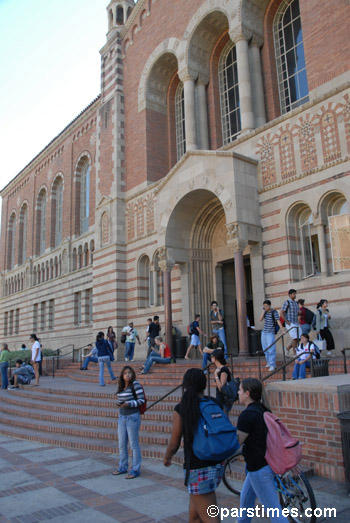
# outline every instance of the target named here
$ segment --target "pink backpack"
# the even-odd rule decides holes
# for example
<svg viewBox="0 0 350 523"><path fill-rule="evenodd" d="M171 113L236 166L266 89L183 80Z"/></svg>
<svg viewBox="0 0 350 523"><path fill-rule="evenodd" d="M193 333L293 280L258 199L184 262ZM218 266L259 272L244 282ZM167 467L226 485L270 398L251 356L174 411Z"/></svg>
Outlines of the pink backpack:
<svg viewBox="0 0 350 523"><path fill-rule="evenodd" d="M263 415L268 431L266 443L266 450L265 459L275 474L281 475L297 465L300 461L302 457L302 452L301 443L291 435L287 428L275 415L270 412L265 412Z"/></svg>

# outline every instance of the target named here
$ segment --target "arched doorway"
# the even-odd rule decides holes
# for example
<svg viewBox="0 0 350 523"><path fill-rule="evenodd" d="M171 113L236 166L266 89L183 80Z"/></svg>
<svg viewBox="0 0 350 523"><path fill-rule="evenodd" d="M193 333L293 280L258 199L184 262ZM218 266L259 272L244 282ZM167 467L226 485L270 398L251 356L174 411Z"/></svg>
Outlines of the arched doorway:
<svg viewBox="0 0 350 523"><path fill-rule="evenodd" d="M181 285L183 325L191 321L196 313L201 314L201 328L205 333L211 334L209 319L210 304L213 299L217 300L225 315L227 342L229 353L238 354L237 315L235 275L233 249L227 244L226 221L225 211L218 197L210 191L203 189L199 189L191 192L178 201L170 216L167 227L165 241L169 256L172 260L181 266L182 270ZM244 259L245 265L246 287L249 293L251 287L250 260L249 255Z"/></svg>

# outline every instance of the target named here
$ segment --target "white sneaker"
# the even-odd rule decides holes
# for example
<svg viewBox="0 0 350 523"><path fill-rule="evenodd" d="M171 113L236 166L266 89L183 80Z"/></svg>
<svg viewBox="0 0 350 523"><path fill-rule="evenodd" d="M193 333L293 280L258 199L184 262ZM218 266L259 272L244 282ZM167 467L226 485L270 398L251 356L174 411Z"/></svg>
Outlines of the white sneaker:
<svg viewBox="0 0 350 523"><path fill-rule="evenodd" d="M275 367L271 366L269 367L269 371L274 371L275 369Z"/></svg>
<svg viewBox="0 0 350 523"><path fill-rule="evenodd" d="M266 365L266 369L267 368L270 366L268 362Z"/></svg>
<svg viewBox="0 0 350 523"><path fill-rule="evenodd" d="M286 357L289 357L290 351L290 349L285 348L284 351Z"/></svg>
<svg viewBox="0 0 350 523"><path fill-rule="evenodd" d="M125 358L126 363L128 360L128 358Z"/></svg>
<svg viewBox="0 0 350 523"><path fill-rule="evenodd" d="M328 351L327 354L327 356L331 357L335 357L335 355L330 351Z"/></svg>

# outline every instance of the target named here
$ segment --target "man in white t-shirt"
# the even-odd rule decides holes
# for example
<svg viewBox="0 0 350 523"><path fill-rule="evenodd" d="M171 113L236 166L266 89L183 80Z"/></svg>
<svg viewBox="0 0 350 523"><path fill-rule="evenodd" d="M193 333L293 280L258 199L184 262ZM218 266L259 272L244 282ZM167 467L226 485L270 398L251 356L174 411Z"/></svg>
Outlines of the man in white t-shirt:
<svg viewBox="0 0 350 523"><path fill-rule="evenodd" d="M34 386L39 386L39 364L41 360L41 348L40 343L35 333L30 335L30 340L32 343L32 353L31 362L33 366L35 374L35 381Z"/></svg>

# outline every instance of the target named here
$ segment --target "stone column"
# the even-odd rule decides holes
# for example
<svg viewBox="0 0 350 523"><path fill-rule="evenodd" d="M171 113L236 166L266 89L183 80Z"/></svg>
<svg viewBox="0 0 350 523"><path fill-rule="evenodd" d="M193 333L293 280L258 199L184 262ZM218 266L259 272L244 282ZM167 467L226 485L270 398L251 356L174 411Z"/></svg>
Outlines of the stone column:
<svg viewBox="0 0 350 523"><path fill-rule="evenodd" d="M266 117L264 93L264 89L263 85L261 61L260 54L260 49L262 42L253 37L252 41L249 48L249 55L251 67L252 90L254 106L255 122L255 127L260 127L266 123Z"/></svg>
<svg viewBox="0 0 350 523"><path fill-rule="evenodd" d="M239 355L244 357L249 356L247 321L246 292L245 285L245 278L243 256L243 250L246 244L244 242L243 246L239 241L234 246L235 276L236 289L237 307L238 331L239 345Z"/></svg>
<svg viewBox="0 0 350 523"><path fill-rule="evenodd" d="M155 264L151 264L150 269L151 281L152 289L152 293L150 297L151 299L151 305L156 306L158 305L158 286L157 282L158 278L157 279L158 268Z"/></svg>
<svg viewBox="0 0 350 523"><path fill-rule="evenodd" d="M164 301L165 323L165 334L166 342L169 346L173 356L173 348L172 325L172 308L171 285L171 271L174 265L173 261L166 259L164 259L159 262L159 265L163 273L164 291Z"/></svg>
<svg viewBox="0 0 350 523"><path fill-rule="evenodd" d="M198 120L198 142L200 150L209 150L209 139L208 120L207 99L206 86L208 82L206 79L199 77L196 84L196 96L197 100Z"/></svg>
<svg viewBox="0 0 350 523"><path fill-rule="evenodd" d="M325 240L325 230L324 225L322 221L314 221L314 225L318 226L317 227L317 232L319 248L320 260L320 267L321 275L323 276L327 276L328 272L327 263L327 254Z"/></svg>
<svg viewBox="0 0 350 523"><path fill-rule="evenodd" d="M198 149L196 122L195 99L195 81L191 74L187 71L182 72L179 76L184 86L184 96L185 118L186 149L186 151Z"/></svg>
<svg viewBox="0 0 350 523"><path fill-rule="evenodd" d="M250 71L248 48L248 42L244 35L238 35L234 41L235 41L237 57L237 64L239 88L240 107L241 115L241 121L242 133L254 129L254 115L252 97L252 89Z"/></svg>

